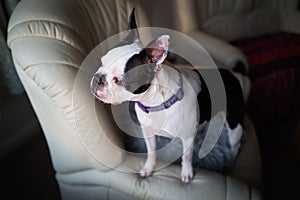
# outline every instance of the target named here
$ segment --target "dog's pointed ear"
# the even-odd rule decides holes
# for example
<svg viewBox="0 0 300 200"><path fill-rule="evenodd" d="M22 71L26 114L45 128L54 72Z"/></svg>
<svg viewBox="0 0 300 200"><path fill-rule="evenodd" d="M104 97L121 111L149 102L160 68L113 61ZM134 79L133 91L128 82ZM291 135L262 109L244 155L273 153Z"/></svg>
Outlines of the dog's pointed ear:
<svg viewBox="0 0 300 200"><path fill-rule="evenodd" d="M138 42L139 40L139 33L138 33L136 21L135 16L135 8L133 8L130 15L129 19L128 28L127 28L128 30L127 35L123 39L121 43L127 44L131 44L135 42Z"/></svg>
<svg viewBox="0 0 300 200"><path fill-rule="evenodd" d="M167 56L169 48L169 40L170 36L168 35L163 35L149 43L145 49L146 49L146 55L147 63L156 63L156 65L160 65L164 61Z"/></svg>

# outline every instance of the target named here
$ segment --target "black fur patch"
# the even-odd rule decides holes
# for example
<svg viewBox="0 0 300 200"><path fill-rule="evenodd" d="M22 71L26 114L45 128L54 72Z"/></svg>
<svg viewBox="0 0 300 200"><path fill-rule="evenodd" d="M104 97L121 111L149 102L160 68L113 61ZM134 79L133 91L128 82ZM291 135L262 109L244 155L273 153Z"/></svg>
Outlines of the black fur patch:
<svg viewBox="0 0 300 200"><path fill-rule="evenodd" d="M124 71L124 76L125 88L130 92L136 94L140 94L144 92L149 88L154 77L156 65L155 63L149 63L149 65L146 61L146 49L144 49L138 54L136 54L131 57L127 62Z"/></svg>
<svg viewBox="0 0 300 200"><path fill-rule="evenodd" d="M226 119L231 129L235 128L239 124L243 125L244 107L244 101L242 89L238 80L229 70L224 69L202 69L200 70L194 70L198 73L201 83L201 91L198 95L198 100L200 111L200 123L206 121L210 121L211 117L217 114L220 110L216 110L216 113L211 113L211 101L208 88L202 76L204 76L210 73L215 73L215 70L219 71L223 81L225 89L227 104L226 108L228 109L224 111L226 114Z"/></svg>

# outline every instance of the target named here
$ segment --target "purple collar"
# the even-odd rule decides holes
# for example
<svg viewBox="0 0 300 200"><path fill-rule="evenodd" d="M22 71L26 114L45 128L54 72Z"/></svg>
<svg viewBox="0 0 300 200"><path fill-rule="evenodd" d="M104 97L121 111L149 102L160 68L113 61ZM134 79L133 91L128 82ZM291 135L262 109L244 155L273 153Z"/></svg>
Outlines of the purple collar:
<svg viewBox="0 0 300 200"><path fill-rule="evenodd" d="M183 96L183 92L181 88L172 96L172 97L160 105L152 107L146 106L145 106L140 102L138 101L136 102L140 109L147 113L151 112L155 112L160 111L166 109L167 109L172 106L176 102L181 100Z"/></svg>

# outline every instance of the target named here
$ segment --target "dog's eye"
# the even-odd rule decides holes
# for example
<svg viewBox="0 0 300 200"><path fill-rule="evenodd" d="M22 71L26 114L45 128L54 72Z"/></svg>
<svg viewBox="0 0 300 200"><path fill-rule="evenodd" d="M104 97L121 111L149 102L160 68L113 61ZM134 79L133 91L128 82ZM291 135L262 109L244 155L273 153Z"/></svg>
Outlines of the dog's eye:
<svg viewBox="0 0 300 200"><path fill-rule="evenodd" d="M123 81L120 79L116 77L114 77L113 80L115 84L119 85L123 85Z"/></svg>

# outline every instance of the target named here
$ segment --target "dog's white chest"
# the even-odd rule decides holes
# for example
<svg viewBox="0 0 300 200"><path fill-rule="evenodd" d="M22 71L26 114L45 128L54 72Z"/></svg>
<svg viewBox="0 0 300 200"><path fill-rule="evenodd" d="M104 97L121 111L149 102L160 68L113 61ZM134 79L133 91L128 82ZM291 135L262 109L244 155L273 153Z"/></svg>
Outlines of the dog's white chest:
<svg viewBox="0 0 300 200"><path fill-rule="evenodd" d="M182 71L182 82L183 80L182 89L184 95L182 99L178 101L170 107L166 109L156 112L152 112L146 113L140 108L136 105L135 109L143 131L151 132L151 135L158 135L168 137L184 137L184 135L188 137L196 132L196 128L199 120L198 112L197 99L197 94L200 90L199 86L200 84L196 81L198 76L194 76L193 72ZM194 81L196 86L192 85Z"/></svg>
<svg viewBox="0 0 300 200"><path fill-rule="evenodd" d="M175 115L178 113L171 112L177 108L174 108L157 112L147 113L146 113L136 106L136 110L141 126L143 130L147 130L152 133L152 134L171 138L176 137L179 133L180 128L182 124L182 120L180 119L180 115ZM178 106L173 106L176 107Z"/></svg>

